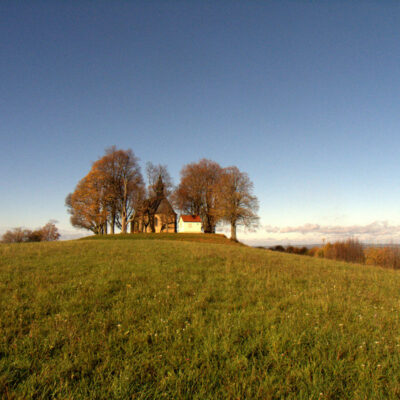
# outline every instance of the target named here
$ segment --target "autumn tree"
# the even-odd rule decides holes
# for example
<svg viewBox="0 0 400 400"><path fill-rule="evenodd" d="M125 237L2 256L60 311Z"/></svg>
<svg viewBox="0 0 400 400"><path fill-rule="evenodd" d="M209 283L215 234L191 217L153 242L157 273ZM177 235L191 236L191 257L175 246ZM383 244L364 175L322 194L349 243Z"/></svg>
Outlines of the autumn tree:
<svg viewBox="0 0 400 400"><path fill-rule="evenodd" d="M117 163L117 150L115 146L111 147L106 149L104 156L92 164L92 170L101 182L103 198L103 205L106 213L105 230L107 234L107 223L110 225L111 234L115 234L115 227L117 222L118 206L117 202L118 202L120 179Z"/></svg>
<svg viewBox="0 0 400 400"><path fill-rule="evenodd" d="M122 233L126 233L128 224L132 221L134 213L144 196L144 185L137 158L131 150L118 150L114 145L106 150L105 155L94 163L88 175L79 182L74 192L67 196L66 204L71 214L71 223L75 226L91 230L96 234L107 233L107 220L110 224L112 234L116 226L120 228Z"/></svg>
<svg viewBox="0 0 400 400"><path fill-rule="evenodd" d="M159 164L156 165L151 162L146 162L146 173L148 185L147 189L148 193L148 197L154 197L156 194L156 189L157 183L160 177L161 177L164 187L164 193L165 197L169 198L173 192L174 188L173 182L168 170L167 166Z"/></svg>
<svg viewBox="0 0 400 400"><path fill-rule="evenodd" d="M236 166L232 167L224 168L219 179L216 212L220 218L230 224L231 228L231 240L237 241L236 229L238 225L242 225L249 228L258 224L258 217L256 213L258 210L258 199L252 194L253 190L253 184L246 173L240 171Z"/></svg>
<svg viewBox="0 0 400 400"><path fill-rule="evenodd" d="M215 228L219 218L219 214L216 209L217 203L218 186L222 170L219 164L213 161L207 159L203 159L196 163L192 163L185 165L181 171L181 181L174 194L173 199L176 206L183 212L194 215L200 215L202 219L203 229L205 233L211 233L215 232Z"/></svg>
<svg viewBox="0 0 400 400"><path fill-rule="evenodd" d="M73 193L69 194L66 199L66 205L71 216L70 220L72 225L78 228L83 228L91 231L96 234L104 233L105 227L107 220L107 203L106 192L104 188L104 177L97 171L92 169L84 178L79 181Z"/></svg>

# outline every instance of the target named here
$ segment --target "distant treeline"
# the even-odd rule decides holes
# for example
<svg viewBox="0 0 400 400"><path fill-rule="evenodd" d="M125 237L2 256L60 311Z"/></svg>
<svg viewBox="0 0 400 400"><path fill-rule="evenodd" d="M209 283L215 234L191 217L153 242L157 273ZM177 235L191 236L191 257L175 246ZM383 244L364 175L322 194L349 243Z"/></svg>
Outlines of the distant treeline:
<svg viewBox="0 0 400 400"><path fill-rule="evenodd" d="M329 242L322 246L317 246L310 248L304 246L300 247L290 246L285 247L280 245L269 247L269 250L316 257L363 264L370 265L375 265L389 268L398 269L400 268L400 247L388 246L379 247L363 246L358 239L350 238L350 239L339 241L332 243Z"/></svg>
<svg viewBox="0 0 400 400"><path fill-rule="evenodd" d="M35 230L25 229L19 227L9 230L2 236L1 241L4 243L16 243L33 242L52 241L59 240L60 236L58 229L52 221L50 221L42 227Z"/></svg>

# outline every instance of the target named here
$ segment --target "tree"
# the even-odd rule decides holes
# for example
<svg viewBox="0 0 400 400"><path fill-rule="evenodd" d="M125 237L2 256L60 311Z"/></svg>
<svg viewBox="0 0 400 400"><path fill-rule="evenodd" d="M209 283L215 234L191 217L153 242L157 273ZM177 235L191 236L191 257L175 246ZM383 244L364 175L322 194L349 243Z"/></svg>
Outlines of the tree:
<svg viewBox="0 0 400 400"><path fill-rule="evenodd" d="M60 237L60 233L59 235L58 229L55 224L55 221L49 221L47 224L42 227L39 231L41 235L41 241L55 241L59 239Z"/></svg>
<svg viewBox="0 0 400 400"><path fill-rule="evenodd" d="M125 150L119 150L114 146L106 150L106 154L98 163L96 167L101 169L105 175L108 184L107 189L108 196L112 199L112 204L116 211L116 222L122 233L126 233L128 225L134 219L134 213L144 196L144 184L137 157L134 154L131 149ZM99 168L102 164L106 167L103 169Z"/></svg>
<svg viewBox="0 0 400 400"><path fill-rule="evenodd" d="M217 198L219 181L222 169L218 163L207 159L203 159L196 163L187 164L181 171L181 180L179 185L174 194L173 199L176 206L183 212L195 215L200 215L202 219L203 229L205 233L211 233L215 232L215 228L219 218L219 214L216 209L217 203Z"/></svg>
<svg viewBox="0 0 400 400"><path fill-rule="evenodd" d="M246 173L241 172L237 167L233 166L224 169L221 174L218 187L217 213L221 219L229 223L231 227L231 240L237 241L236 231L237 225L243 225L249 228L250 227L257 225L259 219L256 213L258 209L258 199L252 194L253 188L253 184Z"/></svg>
<svg viewBox="0 0 400 400"><path fill-rule="evenodd" d="M33 231L27 230L28 234L27 235L27 240L25 241L32 242L39 242L43 240L42 229L43 228L39 228L39 229Z"/></svg>
<svg viewBox="0 0 400 400"><path fill-rule="evenodd" d="M107 221L111 228L111 233L115 233L115 225L119 227L122 233L126 233L128 224L133 220L134 213L144 197L144 185L137 158L131 150L120 150L113 146L105 150L105 155L93 164L90 173L79 182L74 192L67 196L66 204L71 214L71 222L73 226L80 227L90 230L97 234L107 233Z"/></svg>
<svg viewBox="0 0 400 400"><path fill-rule="evenodd" d="M105 188L104 177L102 173L96 169L92 169L77 185L73 193L69 194L66 199L66 205L71 216L70 222L73 226L89 230L96 234L104 233L108 215L107 208L108 201L106 189Z"/></svg>
<svg viewBox="0 0 400 400"><path fill-rule="evenodd" d="M31 231L20 227L16 228L14 228L11 230L6 231L6 232L2 237L2 242L7 243L18 243L25 242L29 241L29 237L31 233Z"/></svg>
<svg viewBox="0 0 400 400"><path fill-rule="evenodd" d="M164 185L164 193L165 197L169 198L173 192L174 188L173 182L166 165L162 165L160 164L156 165L151 162L146 162L146 172L148 184L148 197L154 197L156 194L156 186L160 176Z"/></svg>

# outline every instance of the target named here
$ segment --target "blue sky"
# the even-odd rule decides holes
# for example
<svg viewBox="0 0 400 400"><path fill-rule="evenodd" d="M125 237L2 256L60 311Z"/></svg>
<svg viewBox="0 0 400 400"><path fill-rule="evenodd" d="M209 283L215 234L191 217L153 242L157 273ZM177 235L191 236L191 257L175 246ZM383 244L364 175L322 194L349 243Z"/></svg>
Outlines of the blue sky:
<svg viewBox="0 0 400 400"><path fill-rule="evenodd" d="M356 235L367 241L400 241L400 44L400 4L396 2L223 1L219 2L149 1L80 2L26 1L2 1L0 5L0 168L2 179L0 194L0 232L15 226L37 227L55 218L65 237L76 232L70 225L64 202L65 197L109 145L132 149L145 167L146 161L167 164L176 184L183 164L207 157L224 166L236 165L251 176L260 204L261 225L257 232L240 234L239 238L256 243L311 243L319 240Z"/></svg>

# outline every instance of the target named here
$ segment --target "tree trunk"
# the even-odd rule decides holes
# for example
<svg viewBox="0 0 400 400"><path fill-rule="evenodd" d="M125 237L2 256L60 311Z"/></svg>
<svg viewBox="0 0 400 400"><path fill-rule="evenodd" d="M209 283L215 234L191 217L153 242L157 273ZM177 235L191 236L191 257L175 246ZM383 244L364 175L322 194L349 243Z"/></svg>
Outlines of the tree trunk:
<svg viewBox="0 0 400 400"><path fill-rule="evenodd" d="M127 179L124 179L124 185L123 200L121 216L121 232L125 234L126 233L127 233L127 190Z"/></svg>
<svg viewBox="0 0 400 400"><path fill-rule="evenodd" d="M125 213L123 213L121 217L121 233L127 233L127 221Z"/></svg>
<svg viewBox="0 0 400 400"><path fill-rule="evenodd" d="M236 230L236 223L233 223L232 221L231 226L231 238L229 238L233 241L237 241Z"/></svg>
<svg viewBox="0 0 400 400"><path fill-rule="evenodd" d="M204 219L203 218L203 223L204 233L212 233L212 227L208 216L206 215Z"/></svg>
<svg viewBox="0 0 400 400"><path fill-rule="evenodd" d="M111 220L110 225L111 234L115 234L115 213L113 213L112 216Z"/></svg>

